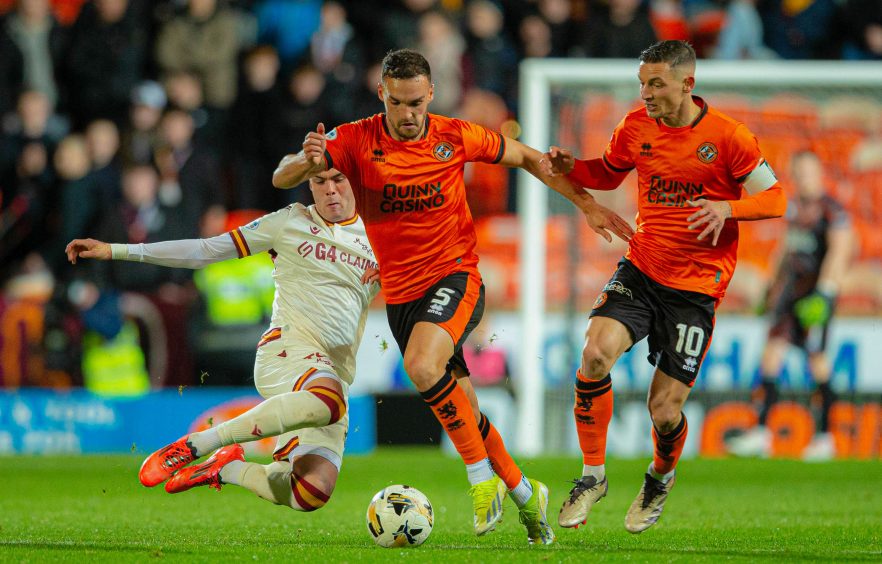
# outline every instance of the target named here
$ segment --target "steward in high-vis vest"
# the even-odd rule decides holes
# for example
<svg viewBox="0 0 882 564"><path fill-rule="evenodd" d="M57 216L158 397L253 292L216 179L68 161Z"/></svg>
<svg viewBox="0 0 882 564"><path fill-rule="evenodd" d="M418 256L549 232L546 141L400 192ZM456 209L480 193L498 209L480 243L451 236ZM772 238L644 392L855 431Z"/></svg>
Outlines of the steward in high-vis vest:
<svg viewBox="0 0 882 564"><path fill-rule="evenodd" d="M194 281L205 303L207 320L217 326L256 325L264 323L271 316L274 287L272 278L273 264L268 255L262 254L238 261L226 261L210 264L195 273Z"/></svg>
<svg viewBox="0 0 882 564"><path fill-rule="evenodd" d="M126 320L115 337L106 339L96 331L88 331L83 337L83 350L82 369L85 388L96 394L111 397L129 397L143 395L151 389L144 355L140 346L138 328L134 321Z"/></svg>

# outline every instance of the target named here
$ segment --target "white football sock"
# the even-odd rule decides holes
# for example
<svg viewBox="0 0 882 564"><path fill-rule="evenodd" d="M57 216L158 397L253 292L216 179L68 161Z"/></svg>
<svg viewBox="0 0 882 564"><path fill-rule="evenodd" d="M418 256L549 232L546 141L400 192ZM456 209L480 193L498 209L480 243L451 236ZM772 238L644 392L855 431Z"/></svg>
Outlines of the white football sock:
<svg viewBox="0 0 882 564"><path fill-rule="evenodd" d="M605 476L605 464L599 465L583 465L582 477L592 476L599 482L603 480Z"/></svg>
<svg viewBox="0 0 882 564"><path fill-rule="evenodd" d="M203 456L220 447L236 443L248 442L281 434L285 432L307 427L321 427L329 424L332 416L328 405L307 389L295 392L290 392L271 397L233 419L219 424L208 430L191 434L188 440L195 449L198 456ZM341 418L345 411L345 406L340 412Z"/></svg>
<svg viewBox="0 0 882 564"><path fill-rule="evenodd" d="M224 446L221 442L216 426L203 431L193 433L189 435L187 442L195 452L196 457L202 457Z"/></svg>
<svg viewBox="0 0 882 564"><path fill-rule="evenodd" d="M473 464L467 464L466 466L469 483L474 485L493 478L494 474L489 458L485 458Z"/></svg>
<svg viewBox="0 0 882 564"><path fill-rule="evenodd" d="M519 483L514 489L509 492L509 495L519 508L523 507L531 497L533 494L533 486L523 474Z"/></svg>

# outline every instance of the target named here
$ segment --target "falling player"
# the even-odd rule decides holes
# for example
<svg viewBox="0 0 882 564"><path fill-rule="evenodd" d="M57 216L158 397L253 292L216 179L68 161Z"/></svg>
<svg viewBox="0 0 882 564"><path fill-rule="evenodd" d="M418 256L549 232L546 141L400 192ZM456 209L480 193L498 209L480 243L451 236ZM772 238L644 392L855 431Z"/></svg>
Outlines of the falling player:
<svg viewBox="0 0 882 564"><path fill-rule="evenodd" d="M404 49L386 54L378 93L386 113L336 127L326 135L322 124L306 137L302 152L284 157L274 175L273 184L281 188L294 186L309 176L332 166L344 172L352 181L358 208L379 261L389 323L404 358L405 370L455 446L466 465L473 501L475 534L492 531L502 514L502 496L508 487L532 543L552 543L554 535L545 518L547 487L536 480L527 480L506 450L498 432L479 411L460 347L481 318L484 306L484 289L477 265L475 228L466 202L463 169L466 162L477 161L524 168L544 181L580 208L595 231L610 239L607 229L627 240L632 231L625 221L564 179L545 176L539 170L540 152L472 123L428 113L434 90L428 63L418 52Z"/></svg>
<svg viewBox="0 0 882 564"><path fill-rule="evenodd" d="M355 375L355 358L365 323L368 305L379 290L377 264L358 215L348 178L333 168L310 177L309 184L316 204L307 208L297 203L222 235L208 239L172 241L138 245L110 244L92 239L75 239L65 249L72 264L79 258L138 261L172 267L199 268L215 262L266 251L273 256L275 289L271 327L258 342L254 373L255 386L265 400L239 416L204 431L191 433L149 455L138 474L143 485L153 487L167 480L165 490L175 494L203 484L220 489L223 484L239 485L268 500L303 512L319 509L330 499L339 474L348 422L347 393ZM241 443L278 435L272 464L245 463ZM204 463L186 465L215 451Z"/></svg>
<svg viewBox="0 0 882 564"><path fill-rule="evenodd" d="M656 523L674 483L675 468L687 436L687 421L681 410L696 379L711 339L716 305L722 299L735 267L739 220L755 220L782 216L787 202L774 174L762 156L752 133L742 124L721 113L692 93L695 86L695 52L687 42L661 41L641 52L638 76L644 108L628 113L616 128L602 158L576 161L568 151L552 146L542 162L548 173L564 174L575 183L590 189L607 190L616 189L632 169L638 170L638 229L617 269L596 300L590 316L580 367L576 375L574 416L583 459L583 471L560 510L559 522L562 527L575 527L585 522L593 504L606 495L608 484L604 466L607 432L614 405L610 370L619 357L641 339L649 337L649 362L655 367L647 402L653 426L654 455L639 493L627 512L624 525L629 532L639 533Z"/></svg>
<svg viewBox="0 0 882 564"><path fill-rule="evenodd" d="M768 456L771 452L772 436L766 425L768 414L778 397L777 380L790 344L806 352L810 373L816 383L820 410L818 432L803 452L803 458L810 460L824 460L832 458L835 452L832 436L829 432L829 414L836 397L830 385L831 366L825 350L831 321L840 284L847 272L852 253L853 234L849 215L837 201L826 193L823 165L813 152L799 152L792 157L790 170L797 197L788 208L788 231L785 241L784 253L769 293L767 306L772 315L772 322L760 365L761 381L756 394L758 401L758 425L728 442L727 447L731 453L742 456Z"/></svg>

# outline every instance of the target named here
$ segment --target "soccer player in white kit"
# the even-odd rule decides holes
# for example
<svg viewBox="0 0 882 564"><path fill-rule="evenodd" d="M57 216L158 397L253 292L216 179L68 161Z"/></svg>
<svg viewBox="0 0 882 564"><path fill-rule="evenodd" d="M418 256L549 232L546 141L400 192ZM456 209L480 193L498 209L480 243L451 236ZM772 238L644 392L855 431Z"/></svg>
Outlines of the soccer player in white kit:
<svg viewBox="0 0 882 564"><path fill-rule="evenodd" d="M166 481L165 490L175 494L203 484L219 489L223 483L243 486L263 498L304 512L321 508L332 494L340 469L348 424L347 395L355 374L355 358L364 328L368 306L378 291L379 272L361 220L355 211L355 202L348 179L335 168L312 177L309 182L316 204L308 207L296 203L225 234L211 238L131 245L110 244L92 239L73 239L65 250L72 264L79 258L138 261L174 267L199 268L214 262L268 251L274 260L275 295L270 326L258 343L254 372L256 389L266 400L244 413L205 431L188 434L150 455L142 465L138 478L148 488ZM278 435L272 464L266 465L245 462L240 443ZM190 462L216 450L205 462L187 467Z"/></svg>

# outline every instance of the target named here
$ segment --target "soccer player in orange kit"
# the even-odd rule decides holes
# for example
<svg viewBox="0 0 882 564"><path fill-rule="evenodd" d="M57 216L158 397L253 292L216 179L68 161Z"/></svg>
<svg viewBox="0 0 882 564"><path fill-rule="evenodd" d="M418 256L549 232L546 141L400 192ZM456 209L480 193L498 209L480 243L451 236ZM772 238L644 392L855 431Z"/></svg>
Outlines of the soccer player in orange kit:
<svg viewBox="0 0 882 564"><path fill-rule="evenodd" d="M661 41L641 52L638 76L644 108L629 112L617 126L601 159L575 160L570 152L552 146L540 164L548 174L564 174L575 183L590 189L607 190L616 189L632 169L638 170L638 227L618 268L593 305L575 386L574 416L583 460L583 471L560 510L559 525L573 528L585 522L593 504L606 495L608 487L604 466L607 432L614 405L610 370L619 357L645 336L649 338L649 361L655 368L647 403L653 425L654 457L644 478L644 484L625 516L625 528L632 533L640 533L657 522L674 482L675 468L687 436L687 422L682 410L711 341L716 307L722 298L735 268L739 221L781 217L787 202L774 174L760 152L756 139L745 125L724 115L692 92L695 86L695 51L685 41Z"/></svg>
<svg viewBox="0 0 882 564"><path fill-rule="evenodd" d="M478 161L522 168L538 177L579 207L594 230L611 241L608 230L627 240L633 232L626 222L568 181L540 173L541 152L472 123L427 112L434 93L428 61L417 52L405 49L386 54L378 93L386 112L335 128L326 134L322 124L306 136L301 153L284 157L273 176L274 186L286 189L327 168L337 168L350 178L357 204L379 264L390 326L404 357L404 368L465 461L473 497L475 533L481 535L492 530L502 515L503 495L507 488L520 510L520 521L527 527L529 543L551 543L555 537L546 519L547 487L538 481L526 479L507 452L498 432L479 411L460 347L482 316L484 304L483 284L477 266L475 230L466 200L462 169L467 162Z"/></svg>

